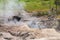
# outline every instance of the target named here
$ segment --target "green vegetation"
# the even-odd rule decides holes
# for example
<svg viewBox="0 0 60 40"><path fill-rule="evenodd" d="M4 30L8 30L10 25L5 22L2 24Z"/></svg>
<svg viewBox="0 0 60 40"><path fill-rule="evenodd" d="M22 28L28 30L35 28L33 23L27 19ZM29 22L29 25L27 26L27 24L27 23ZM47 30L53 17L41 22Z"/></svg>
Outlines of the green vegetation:
<svg viewBox="0 0 60 40"><path fill-rule="evenodd" d="M26 4L25 9L30 12L36 11L34 12L39 11L46 11L50 9L50 8L56 6L54 4L55 0L20 0L26 2Z"/></svg>
<svg viewBox="0 0 60 40"><path fill-rule="evenodd" d="M3 8L5 5L6 0L0 0L0 9L5 9Z"/></svg>
<svg viewBox="0 0 60 40"><path fill-rule="evenodd" d="M26 4L25 9L27 12L39 12L39 14L38 13L36 14L40 15L42 14L43 15L50 14L48 12L49 10L51 14L57 14L55 13L60 14L60 10L59 12L60 8L60 0L21 0L19 1L24 1ZM41 11L43 13L40 14ZM52 10L56 10L57 11L54 11ZM53 8L54 9L52 9L52 8Z"/></svg>
<svg viewBox="0 0 60 40"><path fill-rule="evenodd" d="M42 15L48 14L48 11L50 11L50 10L53 11L53 10L51 10L53 8L56 10L56 13L60 13L60 11L58 9L60 9L60 0L18 0L18 2L17 3L19 3L19 2L25 2L26 3L25 9L27 12L39 12L40 15L42 14ZM6 0L5 1L4 0L0 0L0 8L3 8L2 6L4 6L3 4L4 4L4 2L6 2ZM40 14L41 11L42 13ZM57 7L59 7L57 8ZM57 11L58 10L58 11ZM59 11L59 12L58 11ZM52 14L52 13L51 14Z"/></svg>

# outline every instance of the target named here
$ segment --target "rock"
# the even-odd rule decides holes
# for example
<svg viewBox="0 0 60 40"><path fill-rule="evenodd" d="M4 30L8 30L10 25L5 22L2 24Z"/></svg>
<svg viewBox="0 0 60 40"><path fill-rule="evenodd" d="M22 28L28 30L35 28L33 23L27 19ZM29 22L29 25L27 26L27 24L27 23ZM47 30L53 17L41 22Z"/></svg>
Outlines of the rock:
<svg viewBox="0 0 60 40"><path fill-rule="evenodd" d="M58 26L54 29L56 29L56 31L60 32L60 20L58 20Z"/></svg>
<svg viewBox="0 0 60 40"><path fill-rule="evenodd" d="M0 40L6 40L4 38L0 37Z"/></svg>
<svg viewBox="0 0 60 40"><path fill-rule="evenodd" d="M60 38L60 33L59 33L54 29L53 28L47 29L49 28L41 29L33 28L29 28L29 26L25 24L23 25L18 26L6 27L0 27L0 39L3 40L30 40L34 39L45 40L50 40L51 39L52 40L53 37L54 40L57 39L56 40ZM3 32L2 30L3 28ZM54 39L54 38L55 38L55 39Z"/></svg>
<svg viewBox="0 0 60 40"><path fill-rule="evenodd" d="M12 38L13 37L10 33L4 32L0 32L2 35L2 37L7 38Z"/></svg>
<svg viewBox="0 0 60 40"><path fill-rule="evenodd" d="M3 38L7 40L12 40L12 38Z"/></svg>

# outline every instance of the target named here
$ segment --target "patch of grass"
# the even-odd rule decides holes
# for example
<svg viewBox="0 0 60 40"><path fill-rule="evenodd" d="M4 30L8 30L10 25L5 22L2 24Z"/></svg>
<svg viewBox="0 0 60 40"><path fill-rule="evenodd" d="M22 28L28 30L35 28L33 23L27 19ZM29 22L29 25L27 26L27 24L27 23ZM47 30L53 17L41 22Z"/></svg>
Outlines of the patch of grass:
<svg viewBox="0 0 60 40"><path fill-rule="evenodd" d="M30 12L37 11L35 12L39 11L43 11L46 10L44 11L49 10L49 5L42 4L41 2L36 3L38 2L27 2L26 6L25 7L26 10Z"/></svg>
<svg viewBox="0 0 60 40"><path fill-rule="evenodd" d="M30 0L32 1L27 1L26 3L25 10L29 11L30 12L37 11L35 12L40 11L46 11L50 9L50 8L54 6L54 0L45 1L41 0L40 1L38 0L33 1L35 0Z"/></svg>

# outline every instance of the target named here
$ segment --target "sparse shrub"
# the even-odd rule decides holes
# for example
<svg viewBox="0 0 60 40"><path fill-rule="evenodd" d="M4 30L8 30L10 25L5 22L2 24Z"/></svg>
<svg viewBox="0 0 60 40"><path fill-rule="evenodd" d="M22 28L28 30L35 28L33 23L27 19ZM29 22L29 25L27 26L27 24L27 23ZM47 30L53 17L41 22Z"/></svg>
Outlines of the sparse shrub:
<svg viewBox="0 0 60 40"><path fill-rule="evenodd" d="M48 12L38 12L32 15L33 16L41 17L40 16L48 15Z"/></svg>

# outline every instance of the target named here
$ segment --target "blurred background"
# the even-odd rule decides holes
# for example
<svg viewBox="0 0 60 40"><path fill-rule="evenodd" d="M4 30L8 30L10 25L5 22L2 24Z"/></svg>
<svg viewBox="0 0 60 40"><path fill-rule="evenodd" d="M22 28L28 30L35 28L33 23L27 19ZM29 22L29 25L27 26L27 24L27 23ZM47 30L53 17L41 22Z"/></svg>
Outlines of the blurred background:
<svg viewBox="0 0 60 40"><path fill-rule="evenodd" d="M60 0L0 0L0 19L1 20L0 23L5 23L6 24L7 23L8 24L9 21L9 24L13 23L13 24L16 23L16 24L19 24L19 25L23 23L27 23L30 27L41 27L41 28L45 28L45 27L53 27L54 24L54 27L57 26L57 23L56 20L59 22L58 20L60 20ZM16 16L20 18L22 18L21 21L19 21L19 23L16 23L18 21L18 18L13 18L13 16ZM15 21L14 19L16 19ZM12 19L13 21L11 21ZM52 22L50 22L52 20ZM42 22L41 24L40 22ZM47 20L49 20L47 21ZM49 25L51 25L49 26ZM9 20L10 20L10 21ZM52 23L52 24L51 24ZM59 24L60 25L60 24ZM52 25L52 26L51 26Z"/></svg>

